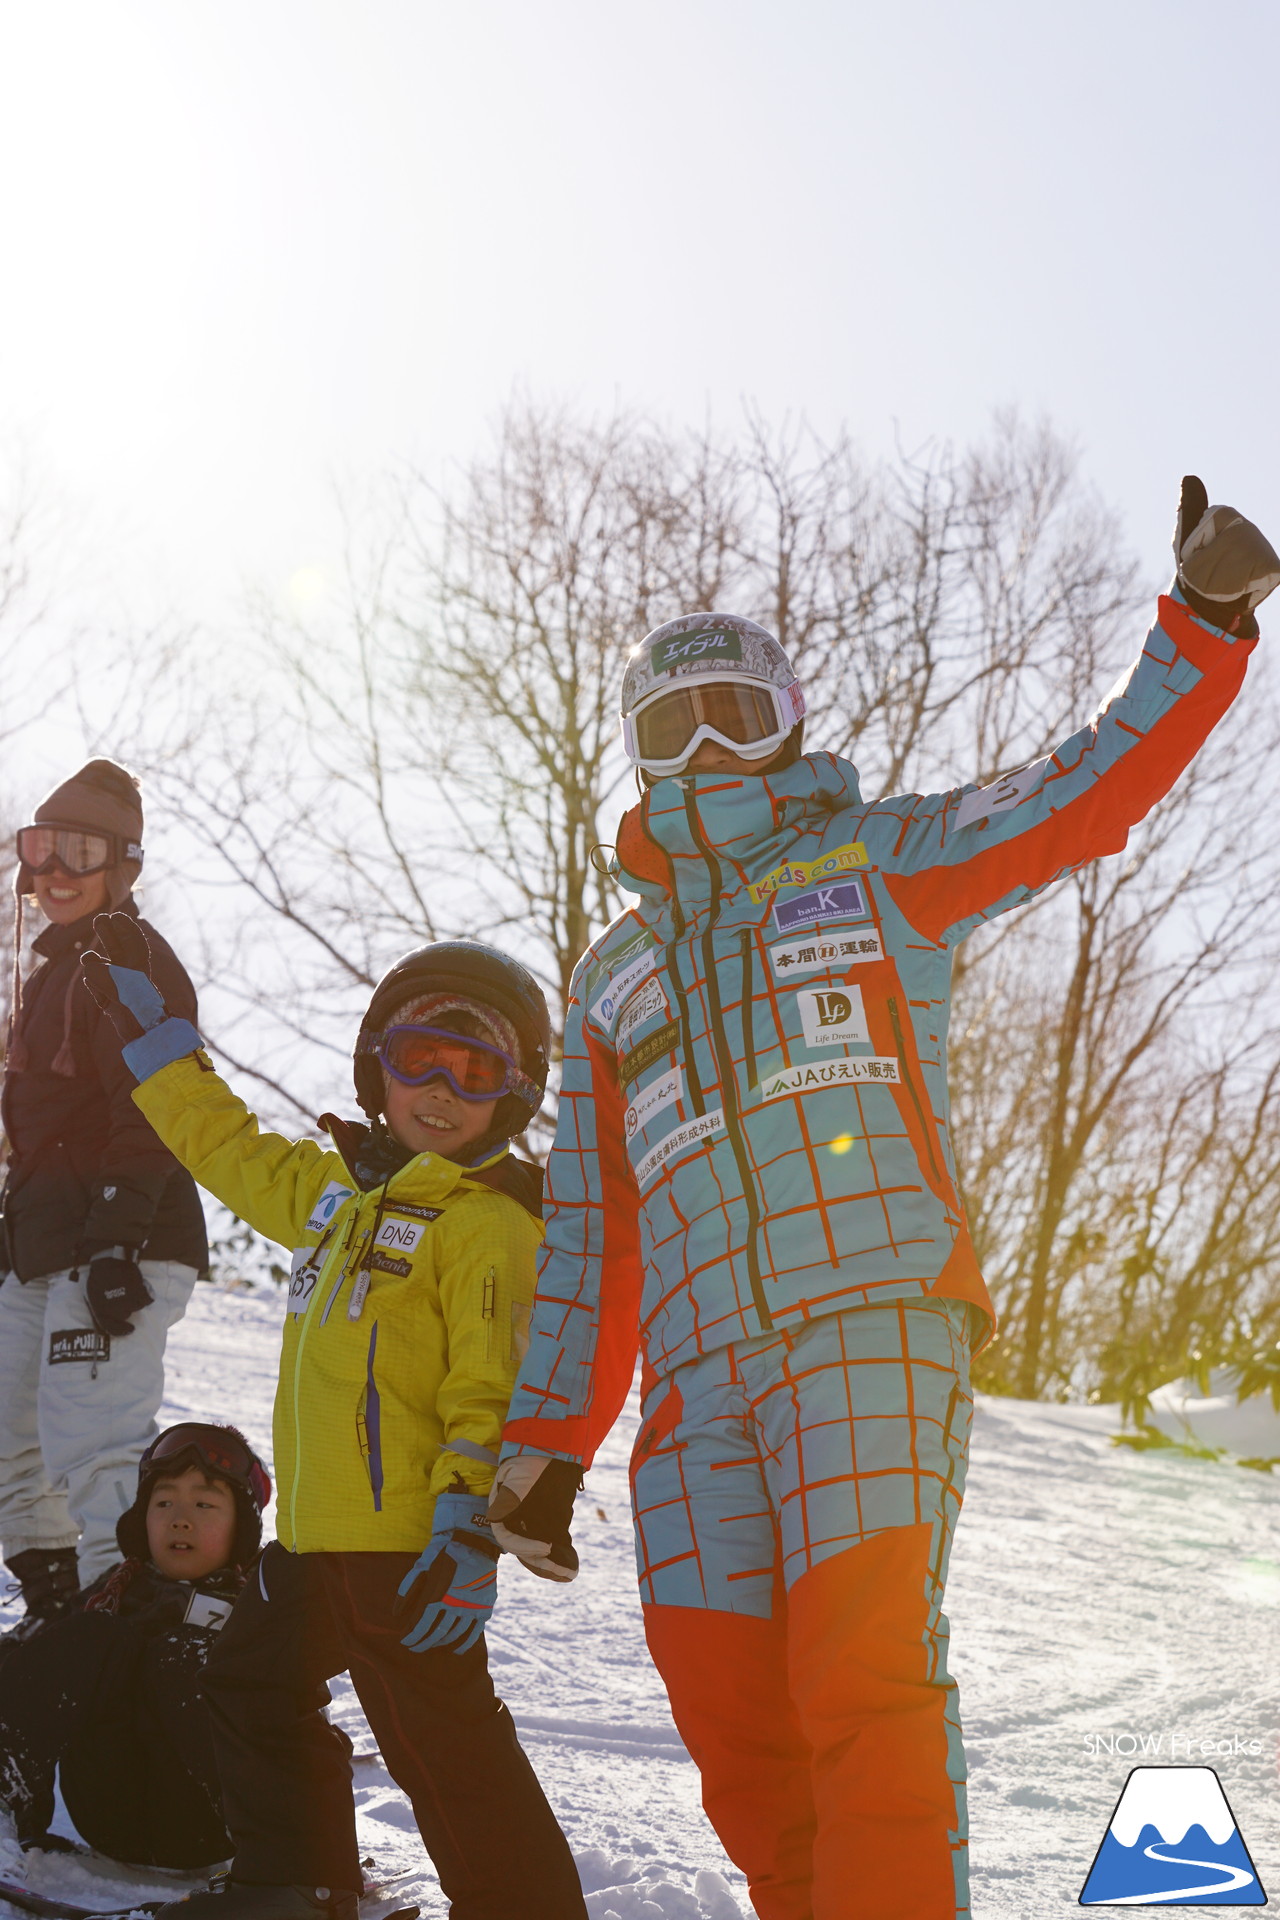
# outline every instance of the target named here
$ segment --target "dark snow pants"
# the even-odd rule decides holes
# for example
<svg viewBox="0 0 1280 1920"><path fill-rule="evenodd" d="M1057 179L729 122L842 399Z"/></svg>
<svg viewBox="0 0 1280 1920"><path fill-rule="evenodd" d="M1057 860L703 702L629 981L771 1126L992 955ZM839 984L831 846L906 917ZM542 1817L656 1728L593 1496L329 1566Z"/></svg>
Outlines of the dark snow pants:
<svg viewBox="0 0 1280 1920"><path fill-rule="evenodd" d="M135 1864L177 1868L204 1866L226 1858L230 1846L223 1822L209 1720L199 1693L199 1660L186 1635L149 1633L136 1621L92 1610L55 1621L27 1642L6 1648L0 1667L0 1800L15 1817L19 1837L41 1834L54 1816L54 1771L60 1764L64 1801L82 1839L111 1857Z"/></svg>
<svg viewBox="0 0 1280 1920"><path fill-rule="evenodd" d="M361 1885L348 1742L324 1717L329 1678L347 1670L392 1778L407 1795L455 1920L585 1920L586 1911L573 1857L490 1679L484 1642L461 1655L445 1650L414 1653L400 1643L413 1618L393 1618L398 1586L415 1559L408 1553L290 1553L271 1544L239 1598L203 1673L238 1881L267 1885L299 1884L357 1891Z"/></svg>

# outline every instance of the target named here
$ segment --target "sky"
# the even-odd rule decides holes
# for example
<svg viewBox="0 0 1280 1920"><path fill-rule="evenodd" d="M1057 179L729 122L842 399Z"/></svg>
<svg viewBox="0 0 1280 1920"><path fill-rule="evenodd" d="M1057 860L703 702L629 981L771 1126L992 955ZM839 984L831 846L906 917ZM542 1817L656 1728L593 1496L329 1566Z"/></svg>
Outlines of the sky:
<svg viewBox="0 0 1280 1920"><path fill-rule="evenodd" d="M845 421L868 451L979 434L997 405L1045 416L1078 445L1086 475L1120 512L1145 571L1163 572L1180 474L1189 469L1277 535L1276 213L1280 147L1266 101L1280 41L1274 4L993 0L841 0L651 0L642 8L507 0L234 0L174 7L165 0L0 0L0 452L22 446L72 532L89 619L145 618L167 608L215 637L247 590L314 592L339 559L337 495L408 459L438 474L482 447L497 412L517 390L596 413L624 404L670 424L739 421L744 399L829 432Z"/></svg>

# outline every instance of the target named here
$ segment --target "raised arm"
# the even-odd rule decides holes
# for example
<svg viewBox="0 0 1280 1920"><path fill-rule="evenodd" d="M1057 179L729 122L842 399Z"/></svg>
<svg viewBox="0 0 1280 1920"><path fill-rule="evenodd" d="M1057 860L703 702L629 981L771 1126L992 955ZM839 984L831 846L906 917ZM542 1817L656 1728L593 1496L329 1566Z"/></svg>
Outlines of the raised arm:
<svg viewBox="0 0 1280 1920"><path fill-rule="evenodd" d="M85 953L81 962L87 984L118 1037L123 1063L138 1082L132 1098L165 1146L199 1183L262 1234L288 1248L302 1232L314 1236L313 1210L324 1199L353 1192L339 1155L311 1140L293 1141L261 1131L254 1115L215 1071L190 1020L171 1011L157 981L146 936L134 920L119 914L99 917L94 929L107 954Z"/></svg>
<svg viewBox="0 0 1280 1920"><path fill-rule="evenodd" d="M983 919L1022 903L1063 875L1126 845L1129 832L1170 789L1238 693L1258 632L1252 611L1280 581L1280 559L1259 531L1230 508L1208 508L1202 484L1191 476L1185 481L1174 544L1179 573L1137 660L1088 723L1044 757L980 789L976 784L903 803L902 830L891 862L886 862L887 888L906 917L926 937L953 945Z"/></svg>

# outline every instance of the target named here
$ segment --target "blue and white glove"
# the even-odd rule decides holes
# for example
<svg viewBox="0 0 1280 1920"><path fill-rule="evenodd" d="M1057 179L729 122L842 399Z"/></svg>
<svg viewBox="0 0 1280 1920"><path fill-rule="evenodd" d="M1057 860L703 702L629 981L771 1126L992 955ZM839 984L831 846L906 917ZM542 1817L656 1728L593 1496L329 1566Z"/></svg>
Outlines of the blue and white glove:
<svg viewBox="0 0 1280 1920"><path fill-rule="evenodd" d="M434 1511L434 1531L426 1549L401 1583L395 1613L398 1618L422 1605L423 1611L401 1643L416 1652L446 1649L459 1654L473 1647L482 1636L496 1602L498 1549L484 1510L484 1498L463 1489L438 1495Z"/></svg>
<svg viewBox="0 0 1280 1920"><path fill-rule="evenodd" d="M170 1015L152 976L150 951L145 934L135 919L121 912L96 916L93 932L102 952L89 950L81 956L81 970L89 991L122 1040L122 1058L138 1080L143 1081L167 1065L201 1048L200 1035L190 1021Z"/></svg>

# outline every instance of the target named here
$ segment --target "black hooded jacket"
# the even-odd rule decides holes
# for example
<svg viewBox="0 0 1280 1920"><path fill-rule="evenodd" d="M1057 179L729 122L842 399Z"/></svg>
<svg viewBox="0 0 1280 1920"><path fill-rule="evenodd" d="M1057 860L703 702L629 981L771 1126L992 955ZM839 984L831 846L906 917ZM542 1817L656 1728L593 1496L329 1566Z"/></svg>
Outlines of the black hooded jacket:
<svg viewBox="0 0 1280 1920"><path fill-rule="evenodd" d="M23 1644L0 1645L0 1798L15 1822L20 1839L37 1839L53 1819L55 1769L60 1768L64 1802L81 1837L110 1857L165 1868L192 1868L225 1858L229 1852L209 1718L199 1689L205 1660L246 1576L237 1569L224 1569L192 1585L168 1579L150 1564L129 1560L107 1572L82 1595L78 1609L49 1623Z"/></svg>
<svg viewBox="0 0 1280 1920"><path fill-rule="evenodd" d="M140 1249L142 1257L206 1268L209 1256L204 1219L195 1183L160 1141L131 1098L136 1082L121 1058L119 1038L82 982L79 955L93 942L92 921L87 917L69 926L49 925L33 943L40 962L23 985L21 1008L0 1096L0 1115L8 1148L8 1170L3 1199L4 1244L0 1244L0 1276L10 1267L22 1281L74 1267L102 1248L117 1245ZM171 1012L196 1022L196 997L187 973L161 935L142 921L151 950L155 979ZM123 911L138 912L131 900Z"/></svg>

